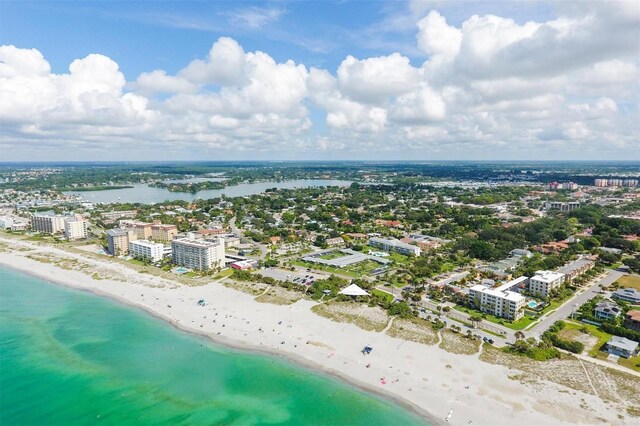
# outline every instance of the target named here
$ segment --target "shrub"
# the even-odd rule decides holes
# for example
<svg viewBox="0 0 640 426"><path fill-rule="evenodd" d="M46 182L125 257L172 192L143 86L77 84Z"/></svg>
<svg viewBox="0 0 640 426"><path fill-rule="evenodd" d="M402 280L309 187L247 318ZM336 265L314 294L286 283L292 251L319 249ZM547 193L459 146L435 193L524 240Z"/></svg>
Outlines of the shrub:
<svg viewBox="0 0 640 426"><path fill-rule="evenodd" d="M640 332L628 329L606 322L601 325L601 330L607 333L627 338L628 339L633 340L640 343Z"/></svg>

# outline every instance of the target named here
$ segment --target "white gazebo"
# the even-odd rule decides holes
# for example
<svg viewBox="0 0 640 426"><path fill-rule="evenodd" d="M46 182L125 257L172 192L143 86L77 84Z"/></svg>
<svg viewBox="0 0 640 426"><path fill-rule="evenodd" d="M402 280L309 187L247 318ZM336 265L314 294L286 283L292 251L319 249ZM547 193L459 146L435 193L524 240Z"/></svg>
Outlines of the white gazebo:
<svg viewBox="0 0 640 426"><path fill-rule="evenodd" d="M368 296L369 294L364 290L357 285L356 284L352 284L347 287L343 289L338 293L350 296Z"/></svg>

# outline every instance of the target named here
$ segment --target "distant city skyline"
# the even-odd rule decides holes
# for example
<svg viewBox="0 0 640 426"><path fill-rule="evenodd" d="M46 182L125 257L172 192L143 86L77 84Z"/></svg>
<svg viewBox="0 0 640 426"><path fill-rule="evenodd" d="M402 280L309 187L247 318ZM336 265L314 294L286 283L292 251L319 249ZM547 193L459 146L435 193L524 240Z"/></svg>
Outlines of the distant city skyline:
<svg viewBox="0 0 640 426"><path fill-rule="evenodd" d="M19 2L1 1L3 27L0 33L0 155L1 161L284 160L640 160L640 3L633 1L514 2L496 1L321 2L317 1L226 2Z"/></svg>

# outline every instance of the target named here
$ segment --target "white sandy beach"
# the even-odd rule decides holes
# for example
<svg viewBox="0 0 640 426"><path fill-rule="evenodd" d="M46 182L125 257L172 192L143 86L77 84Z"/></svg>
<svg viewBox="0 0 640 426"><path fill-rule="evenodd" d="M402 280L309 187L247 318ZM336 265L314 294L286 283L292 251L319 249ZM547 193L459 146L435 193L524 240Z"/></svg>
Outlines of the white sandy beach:
<svg viewBox="0 0 640 426"><path fill-rule="evenodd" d="M309 311L315 302L301 300L291 305L274 305L255 301L254 296L225 287L215 282L199 287L190 287L139 272L108 260L98 260L55 248L1 237L0 242L16 250L0 251L0 264L64 285L95 292L141 308L187 331L205 334L216 342L240 348L276 353L304 365L327 372L360 387L386 396L413 408L434 423L444 423L448 413L453 410L449 423L456 425L487 425L638 424L625 411L625 404L618 401L605 401L596 395L569 388L544 380L525 383L508 377L523 372L480 361L477 355L454 355L439 348L393 338L383 333L366 331L354 325L334 322ZM50 263L42 263L25 256L43 253L78 259L92 266L92 271L67 270ZM366 344L375 348L369 356L363 356L360 351ZM119 279L95 279L90 275L94 272ZM197 306L198 299L206 299L207 306Z"/></svg>

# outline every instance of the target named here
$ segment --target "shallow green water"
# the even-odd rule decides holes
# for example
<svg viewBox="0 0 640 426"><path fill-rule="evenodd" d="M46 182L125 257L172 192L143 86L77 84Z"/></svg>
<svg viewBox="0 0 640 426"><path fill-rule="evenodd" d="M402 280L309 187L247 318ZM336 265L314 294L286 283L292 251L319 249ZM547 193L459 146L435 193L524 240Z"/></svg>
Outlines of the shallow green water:
<svg viewBox="0 0 640 426"><path fill-rule="evenodd" d="M181 332L146 314L99 297L63 288L26 275L0 268L0 425L149 424L208 424L241 425L266 424L308 425L319 424L344 425L398 425L425 424L422 420L396 405L359 391L340 382L269 356L248 354L216 346L204 339Z"/></svg>

